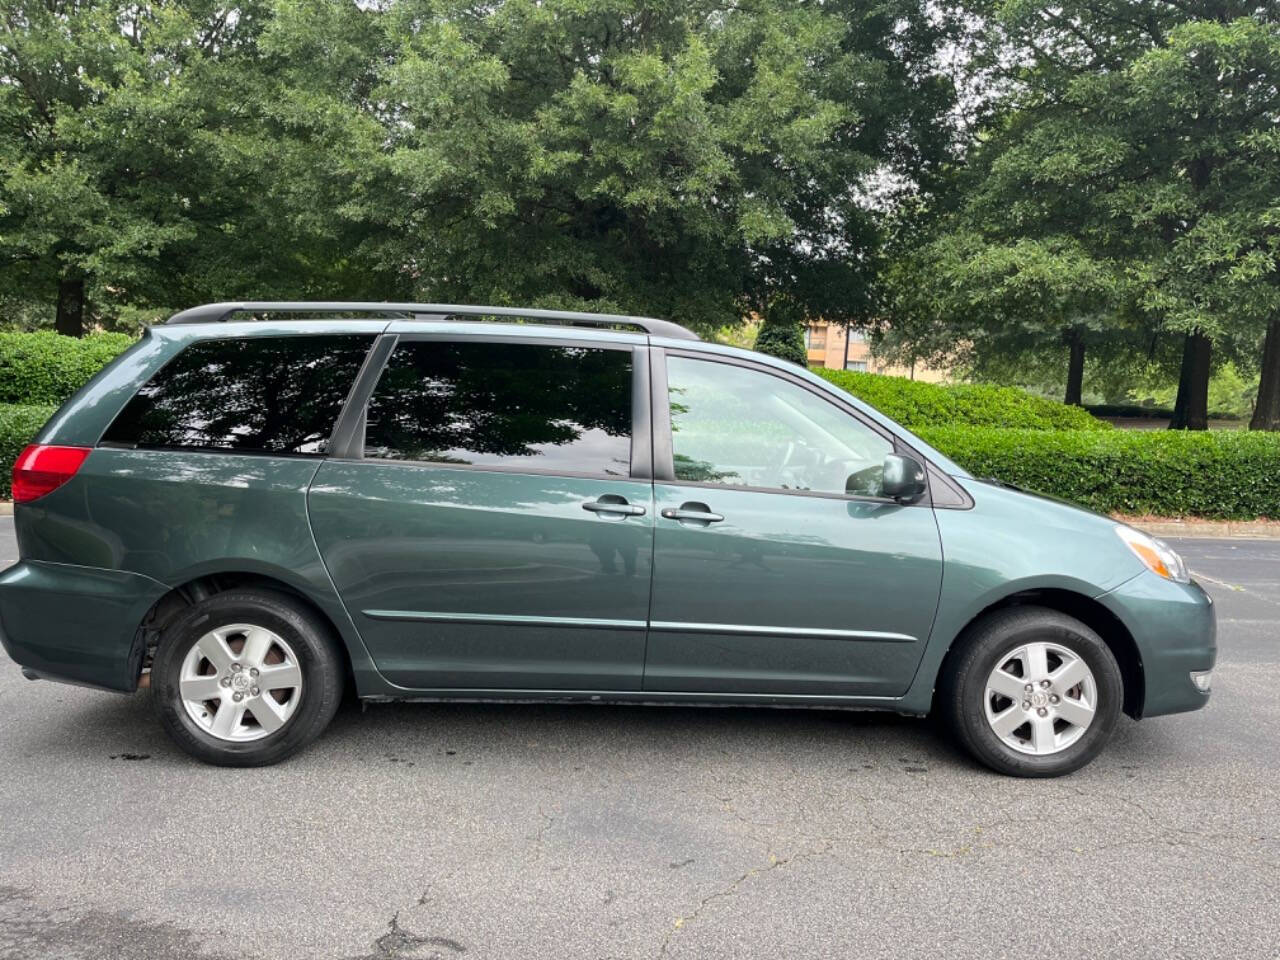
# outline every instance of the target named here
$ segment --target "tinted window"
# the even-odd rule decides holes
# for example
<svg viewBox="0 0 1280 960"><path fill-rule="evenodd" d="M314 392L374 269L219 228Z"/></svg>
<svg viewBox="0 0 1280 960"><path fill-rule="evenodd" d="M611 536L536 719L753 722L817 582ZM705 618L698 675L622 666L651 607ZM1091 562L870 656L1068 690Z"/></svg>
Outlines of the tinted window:
<svg viewBox="0 0 1280 960"><path fill-rule="evenodd" d="M370 337L311 335L199 341L190 345L155 374L122 411L103 437L106 442L142 447L178 447L270 453L324 454L336 420L370 345Z"/></svg>
<svg viewBox="0 0 1280 960"><path fill-rule="evenodd" d="M770 374L733 365L672 356L667 359L675 474L678 480L783 490L809 491L838 494L880 495L883 460L893 450L889 440L842 410L799 385Z"/></svg>
<svg viewBox="0 0 1280 960"><path fill-rule="evenodd" d="M399 344L382 375L368 407L365 453L367 457L485 466L526 467L560 472L629 475L631 418L631 355L629 350L482 342L417 341Z"/></svg>

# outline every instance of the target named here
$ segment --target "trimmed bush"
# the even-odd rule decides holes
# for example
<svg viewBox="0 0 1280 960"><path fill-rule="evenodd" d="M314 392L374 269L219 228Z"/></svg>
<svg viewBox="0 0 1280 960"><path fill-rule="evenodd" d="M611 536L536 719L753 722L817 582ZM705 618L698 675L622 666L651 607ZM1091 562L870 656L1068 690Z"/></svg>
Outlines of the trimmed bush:
<svg viewBox="0 0 1280 960"><path fill-rule="evenodd" d="M48 405L26 405L0 404L0 481L0 499L10 499L13 464L23 449L58 408Z"/></svg>
<svg viewBox="0 0 1280 960"><path fill-rule="evenodd" d="M1016 388L979 385L939 385L890 376L845 370L815 369L816 373L869 404L890 418L913 430L933 426L979 426L1021 428L1040 430L1113 430L1112 424L1098 420L1081 408L1038 397Z"/></svg>
<svg viewBox="0 0 1280 960"><path fill-rule="evenodd" d="M1189 516L1233 520L1280 517L1280 435L1260 432L1226 431L1058 431L930 427L917 430L921 437L978 477L993 477L1031 491L1059 497L1103 513L1150 514L1160 516Z"/></svg>
<svg viewBox="0 0 1280 960"><path fill-rule="evenodd" d="M79 339L48 331L28 332L0 332L0 404L61 404L103 367L135 342L133 337L120 333L97 333Z"/></svg>

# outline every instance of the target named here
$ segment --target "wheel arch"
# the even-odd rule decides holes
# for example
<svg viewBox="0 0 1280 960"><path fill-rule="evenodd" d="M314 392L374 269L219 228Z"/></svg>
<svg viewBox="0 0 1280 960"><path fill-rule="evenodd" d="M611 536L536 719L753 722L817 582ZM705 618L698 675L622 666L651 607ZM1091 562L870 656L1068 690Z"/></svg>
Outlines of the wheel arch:
<svg viewBox="0 0 1280 960"><path fill-rule="evenodd" d="M963 641L973 627L993 612L1019 606L1039 606L1071 616L1092 629L1102 638L1115 657L1120 668L1124 691L1123 712L1136 720L1141 717L1145 695L1145 679L1141 655L1132 633L1116 615L1100 602L1084 594L1061 588L1031 588L1009 594L987 605L970 618L952 640L937 672L939 678L946 676Z"/></svg>
<svg viewBox="0 0 1280 960"><path fill-rule="evenodd" d="M138 629L144 652L140 670L145 676L154 658L156 645L167 626L183 612L206 598L231 590L258 589L286 595L308 609L332 634L341 653L348 689L357 689L356 670L350 642L345 632L329 611L304 589L280 577L262 571L228 570L201 574L190 578L172 588L158 599L146 613Z"/></svg>

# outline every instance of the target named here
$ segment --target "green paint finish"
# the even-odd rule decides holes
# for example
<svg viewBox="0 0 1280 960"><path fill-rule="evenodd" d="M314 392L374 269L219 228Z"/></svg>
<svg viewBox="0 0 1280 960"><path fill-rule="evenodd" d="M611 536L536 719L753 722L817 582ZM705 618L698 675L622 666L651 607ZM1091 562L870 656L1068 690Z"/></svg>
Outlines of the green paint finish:
<svg viewBox="0 0 1280 960"><path fill-rule="evenodd" d="M42 677L126 692L136 689L142 654L137 629L150 606L168 590L165 586L149 578L126 572L23 560L0 573L0 641L11 658Z"/></svg>
<svg viewBox="0 0 1280 960"><path fill-rule="evenodd" d="M1200 709L1210 697L1192 684L1189 673L1211 669L1216 662L1216 618L1212 601L1198 584L1177 584L1145 571L1098 599L1122 621L1134 639L1144 666L1144 697L1141 709L1141 716L1155 716Z"/></svg>
<svg viewBox="0 0 1280 960"><path fill-rule="evenodd" d="M937 674L947 650L963 629L986 609L1018 593L1040 590L1055 590L1094 599L1147 570L1116 536L1114 521L1061 502L1016 491L988 483L966 479L961 482L975 500L972 510L935 510L946 558L944 582L932 638L912 687L904 699L904 709L924 713L930 709Z"/></svg>
<svg viewBox="0 0 1280 960"><path fill-rule="evenodd" d="M320 463L317 459L206 452L98 448L91 454L75 477L55 492L14 512L20 551L25 558L129 570L166 583L180 583L222 567L285 570L304 583L325 578L307 527L305 492Z"/></svg>
<svg viewBox="0 0 1280 960"><path fill-rule="evenodd" d="M698 503L725 519L711 524L658 517L655 528L655 573L650 617L653 621L698 624L696 628L651 630L645 672L645 690L896 696L907 690L929 635L942 579L942 550L932 509L883 502L759 492L729 486L656 484L656 511ZM792 627L793 631L724 628L710 633L704 625L722 623L731 611L734 622L757 627ZM826 631L858 631L858 643Z"/></svg>
<svg viewBox="0 0 1280 960"><path fill-rule="evenodd" d="M15 527L21 556L26 560L132 572L173 588L207 575L225 573L250 574L274 580L307 596L332 620L349 650L357 677L367 673L377 683L371 663L315 549L306 514L306 490L320 463L318 458L261 456L211 452L113 449L96 448L73 479L47 496L15 508ZM0 588L0 609L6 609L5 591Z"/></svg>
<svg viewBox="0 0 1280 960"><path fill-rule="evenodd" d="M169 589L210 574L257 575L307 597L333 624L351 657L358 691L363 696L495 696L835 705L927 712L947 650L975 616L1018 593L1053 589L1110 610L1132 637L1142 659L1144 715L1195 709L1206 701L1187 676L1215 662L1213 607L1199 587L1169 583L1148 572L1116 537L1112 521L1065 505L976 481L877 413L869 416L960 481L973 497L973 509L950 509L643 480L545 475L408 463L97 447L74 478L50 495L14 510L21 562L0 574L0 628L9 656L42 676L126 691L137 683L138 627L150 606ZM39 435L43 442L92 445L141 384L192 339L380 331L386 320L216 324L157 328L67 402ZM395 331L471 337L548 337L546 326L392 323ZM702 502L724 520L704 525L661 518L661 509ZM624 498L645 514L618 518L585 511L581 505L607 495ZM591 343L645 343L642 335L555 329L554 337ZM680 341L669 345L711 356L736 355L730 348ZM835 387L801 373L834 399Z"/></svg>
<svg viewBox="0 0 1280 960"><path fill-rule="evenodd" d="M647 622L652 551L652 485L628 480L561 477L368 460L361 462L325 462L312 484L308 503L317 544L339 593L351 611L424 610L435 614L431 619L392 619L356 612L356 624L383 676L400 687L639 689L643 668L645 635L631 624ZM616 519L583 510L583 504L607 494L646 509L645 515ZM578 621L568 630L560 621Z"/></svg>

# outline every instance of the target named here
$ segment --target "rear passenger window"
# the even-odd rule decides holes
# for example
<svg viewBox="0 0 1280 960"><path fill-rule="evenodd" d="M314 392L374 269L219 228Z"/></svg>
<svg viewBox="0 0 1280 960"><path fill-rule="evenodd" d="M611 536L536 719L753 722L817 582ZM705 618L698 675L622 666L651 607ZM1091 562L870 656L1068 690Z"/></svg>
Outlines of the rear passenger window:
<svg viewBox="0 0 1280 960"><path fill-rule="evenodd" d="M106 443L145 448L187 448L241 451L251 453L323 455L332 430L369 347L371 337L346 335L310 335L199 341L190 345L162 368L133 397L103 436Z"/></svg>
<svg viewBox="0 0 1280 960"><path fill-rule="evenodd" d="M365 457L598 475L629 476L630 460L632 363L630 350L485 342L410 341L401 343L393 353L368 404Z"/></svg>

